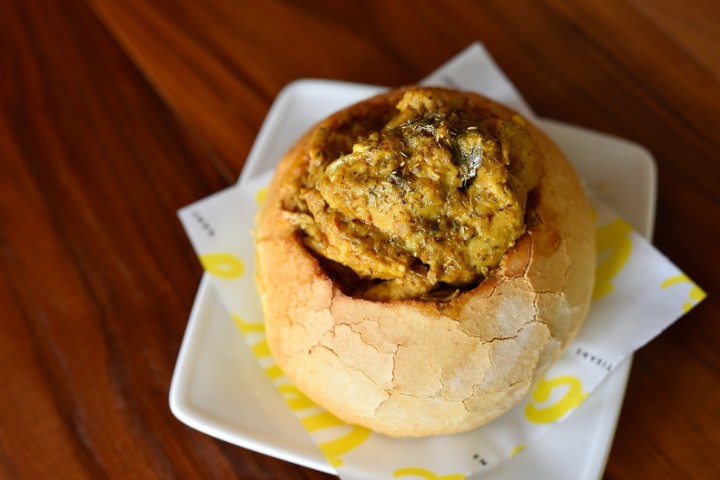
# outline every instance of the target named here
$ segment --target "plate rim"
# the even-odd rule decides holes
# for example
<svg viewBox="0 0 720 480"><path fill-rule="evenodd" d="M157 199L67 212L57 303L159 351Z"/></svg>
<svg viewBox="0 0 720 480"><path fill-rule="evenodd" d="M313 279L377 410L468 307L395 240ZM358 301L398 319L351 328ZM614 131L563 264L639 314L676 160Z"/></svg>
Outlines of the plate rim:
<svg viewBox="0 0 720 480"><path fill-rule="evenodd" d="M280 448L270 439L260 439L256 431L254 436L238 436L236 432L229 433L205 418L203 412L197 412L189 399L189 386L192 369L193 341L202 325L202 314L207 305L212 284L208 273L203 273L195 300L192 307L177 359L170 386L169 401L171 411L179 420L194 429L211 436L248 449L306 467L336 475L334 468L327 463L318 450L316 457L287 448ZM262 173L262 147L269 140L274 122L294 95L308 88L336 88L356 91L366 95L373 94L385 88L369 85L327 80L301 79L289 84L280 92L270 108L248 156L245 166L238 180L241 185ZM657 183L657 168L651 152L636 143L611 135L556 120L536 118L535 122L552 138L551 133L545 130L561 129L595 136L616 142L639 153L636 157L644 169L647 191L644 201L645 223L638 229L647 239L652 239L655 218ZM595 463L598 474L602 475L609 455L624 399L633 356L629 356L627 360L618 366L610 375L623 377L617 403L600 433L607 438L606 447ZM598 434L599 428L593 434Z"/></svg>

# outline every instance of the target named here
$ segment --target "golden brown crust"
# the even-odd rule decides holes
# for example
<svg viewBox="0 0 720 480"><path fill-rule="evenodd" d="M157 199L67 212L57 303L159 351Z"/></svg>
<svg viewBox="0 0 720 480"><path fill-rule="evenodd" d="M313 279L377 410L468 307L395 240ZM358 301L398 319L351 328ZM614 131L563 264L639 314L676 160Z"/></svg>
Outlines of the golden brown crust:
<svg viewBox="0 0 720 480"><path fill-rule="evenodd" d="M269 344L275 358L290 380L307 396L342 419L393 436L421 436L459 432L480 426L509 409L525 395L534 379L550 365L577 332L589 308L595 264L592 221L586 196L574 171L558 148L537 127L527 124L543 155L543 174L534 197L534 223L505 256L501 265L482 284L446 302L411 300L376 302L346 296L303 245L298 232L281 211L298 187L307 165L308 133L281 161L258 217L256 236L257 280L263 306ZM392 110L404 91L396 90L373 98L325 120L322 125L329 126L344 118ZM468 94L475 104L504 119L516 113L477 94Z"/></svg>

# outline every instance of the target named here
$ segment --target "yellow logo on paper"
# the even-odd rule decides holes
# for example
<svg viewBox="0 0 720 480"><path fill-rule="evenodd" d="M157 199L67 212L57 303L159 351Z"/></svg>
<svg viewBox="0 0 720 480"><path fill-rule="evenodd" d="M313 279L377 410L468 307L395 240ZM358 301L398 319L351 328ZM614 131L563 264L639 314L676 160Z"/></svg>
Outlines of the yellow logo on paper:
<svg viewBox="0 0 720 480"><path fill-rule="evenodd" d="M304 395L301 391L291 384L284 384L277 387L288 405L291 409L296 411L311 408L316 406L313 402Z"/></svg>
<svg viewBox="0 0 720 480"><path fill-rule="evenodd" d="M244 272L244 265L242 261L233 254L224 252L217 252L213 253L200 254L199 259L204 269L212 275L226 279L231 279L240 277Z"/></svg>
<svg viewBox="0 0 720 480"><path fill-rule="evenodd" d="M259 189L256 195L255 199L258 204L262 204L264 202L267 192L267 187L262 187L264 188Z"/></svg>
<svg viewBox="0 0 720 480"><path fill-rule="evenodd" d="M242 319L239 315L235 314L231 314L233 321L243 334L247 335L251 333L261 333L265 331L264 323L256 323L248 322Z"/></svg>
<svg viewBox="0 0 720 480"><path fill-rule="evenodd" d="M661 288L665 289L677 284L688 283L692 285L688 295L691 301L684 302L682 310L686 314L695 304L701 301L706 297L706 293L702 289L692 282L688 276L684 274L679 274L664 280L661 284Z"/></svg>
<svg viewBox="0 0 720 480"><path fill-rule="evenodd" d="M308 433L331 428L344 428L349 431L331 440L318 443L318 447L332 466L337 468L344 463L340 457L363 443L370 435L370 430L358 426L346 424L328 412L323 411L319 413L312 413L300 420ZM236 314L231 314L233 321L249 341L252 352L259 359L271 360L270 364L265 366L264 371L271 380L281 380L283 376L281 369L273 359L265 334L264 323L255 323L246 321ZM317 412L318 406L293 385L288 383L276 384L276 387L290 409L296 412L307 410ZM250 341L249 335L259 334L254 341Z"/></svg>
<svg viewBox="0 0 720 480"><path fill-rule="evenodd" d="M526 445L524 444L520 444L513 448L510 453L510 456L513 457L522 451L526 448Z"/></svg>
<svg viewBox="0 0 720 480"><path fill-rule="evenodd" d="M532 395L534 401L539 403L546 402L554 389L563 387L567 388L565 395L555 403L545 407L537 407L532 403L527 404L525 410L526 417L532 422L537 423L550 423L560 419L573 409L582 403L589 393L583 393L581 381L576 377L569 375L565 375L549 380L541 379Z"/></svg>
<svg viewBox="0 0 720 480"><path fill-rule="evenodd" d="M352 450L364 442L370 436L370 430L363 427L355 426L351 426L352 430L344 436L330 441L318 444L318 446L325 456L328 461L332 466L337 468L343 464L340 456Z"/></svg>
<svg viewBox="0 0 720 480"><path fill-rule="evenodd" d="M414 476L429 480L462 480L467 477L462 474L449 474L440 476L426 469L418 467L408 467L396 470L392 475L396 478L407 476Z"/></svg>
<svg viewBox="0 0 720 480"><path fill-rule="evenodd" d="M596 245L598 260L595 283L593 294L593 299L597 299L606 295L613 291L612 279L622 268L629 259L632 249L632 242L629 234L632 232L632 227L626 222L620 219L617 219L607 225L597 228L595 233Z"/></svg>
<svg viewBox="0 0 720 480"><path fill-rule="evenodd" d="M321 430L338 427L345 427L351 429L347 433L334 439L317 444L319 448L333 467L338 467L342 465L341 455L350 451L365 441L370 434L370 430L363 427L347 424L327 411L323 411L306 416L300 420L307 432L315 432ZM278 388L289 407L295 411L299 411L313 408L317 406L294 386L289 384L278 385Z"/></svg>

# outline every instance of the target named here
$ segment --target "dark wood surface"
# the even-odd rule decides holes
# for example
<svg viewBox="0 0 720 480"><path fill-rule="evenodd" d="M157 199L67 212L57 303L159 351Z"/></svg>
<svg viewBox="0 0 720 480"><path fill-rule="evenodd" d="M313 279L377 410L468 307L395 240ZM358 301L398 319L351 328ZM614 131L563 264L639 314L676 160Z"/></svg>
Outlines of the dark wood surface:
<svg viewBox="0 0 720 480"><path fill-rule="evenodd" d="M2 0L0 8L0 478L332 478L326 475L224 443L188 428L170 414L167 399L171 377L201 271L174 211L234 182L273 98L286 83L305 76L386 85L404 85L423 77L473 41L481 40L538 114L627 138L648 147L657 160L659 177L655 244L708 292L710 298L637 353L605 477L609 479L720 479L720 244L720 3L713 0L670 0L382 2L191 0L66 0L62 2Z"/></svg>

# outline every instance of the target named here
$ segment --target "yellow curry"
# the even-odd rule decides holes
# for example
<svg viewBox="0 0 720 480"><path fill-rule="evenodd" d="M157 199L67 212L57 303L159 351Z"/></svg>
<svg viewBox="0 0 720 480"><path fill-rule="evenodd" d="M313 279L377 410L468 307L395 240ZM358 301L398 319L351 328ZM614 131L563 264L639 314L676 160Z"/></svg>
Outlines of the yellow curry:
<svg viewBox="0 0 720 480"><path fill-rule="evenodd" d="M381 125L351 129L317 129L311 142L309 171L295 199L291 219L303 232L305 245L321 258L329 260L362 287L359 296L375 300L437 297L475 285L500 263L501 258L525 230L525 212L529 193L537 185L539 174L539 154L521 118L499 119L482 110L472 107L461 93L418 88L407 91L393 113L384 117Z"/></svg>

